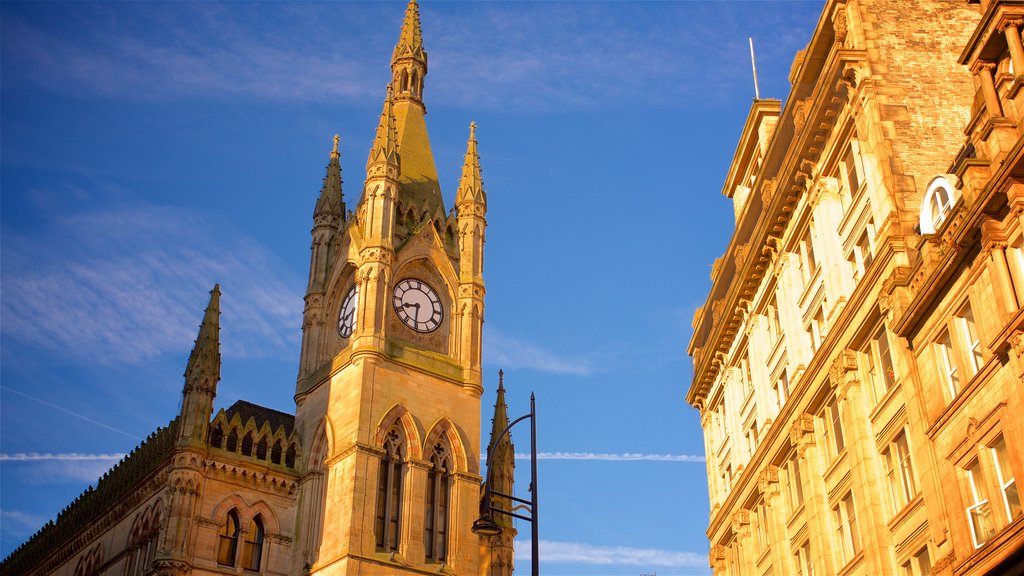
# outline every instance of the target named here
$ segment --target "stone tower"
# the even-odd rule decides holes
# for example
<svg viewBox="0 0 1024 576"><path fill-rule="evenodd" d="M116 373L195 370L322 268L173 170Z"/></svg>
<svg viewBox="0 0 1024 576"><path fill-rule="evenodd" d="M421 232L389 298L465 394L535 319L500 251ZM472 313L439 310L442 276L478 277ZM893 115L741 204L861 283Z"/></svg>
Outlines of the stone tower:
<svg viewBox="0 0 1024 576"><path fill-rule="evenodd" d="M336 139L313 218L311 266L304 313L302 350L296 393L296 426L304 442L293 574L406 574L442 571L447 574L478 574L480 539L469 531L479 511L481 358L484 286L482 277L486 204L472 124L455 207L450 213L445 210L426 127L423 88L427 65L416 1L411 0L391 62L392 73L366 166L366 180L355 210L346 214L342 197L340 157Z"/></svg>

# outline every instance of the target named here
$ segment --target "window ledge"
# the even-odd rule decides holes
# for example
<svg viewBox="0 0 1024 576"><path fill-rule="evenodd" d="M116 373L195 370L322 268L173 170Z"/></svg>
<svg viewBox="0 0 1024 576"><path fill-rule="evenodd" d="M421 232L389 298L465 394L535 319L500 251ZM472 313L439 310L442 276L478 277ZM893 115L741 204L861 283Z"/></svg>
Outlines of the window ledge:
<svg viewBox="0 0 1024 576"><path fill-rule="evenodd" d="M890 531L894 531L919 509L923 506L923 496L920 492L915 496L890 518L887 524Z"/></svg>

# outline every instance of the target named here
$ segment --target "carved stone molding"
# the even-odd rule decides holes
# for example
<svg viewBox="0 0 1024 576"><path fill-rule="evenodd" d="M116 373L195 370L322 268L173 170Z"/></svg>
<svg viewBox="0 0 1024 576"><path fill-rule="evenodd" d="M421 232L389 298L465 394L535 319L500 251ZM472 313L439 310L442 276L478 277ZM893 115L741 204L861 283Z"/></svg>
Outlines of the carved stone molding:
<svg viewBox="0 0 1024 576"><path fill-rule="evenodd" d="M716 299L712 304L712 315L713 323L717 325L721 318L724 308L725 303L723 299Z"/></svg>
<svg viewBox="0 0 1024 576"><path fill-rule="evenodd" d="M775 179L767 179L762 183L761 194L762 202L764 206L768 206L774 196L776 185Z"/></svg>
<svg viewBox="0 0 1024 576"><path fill-rule="evenodd" d="M804 455L807 449L815 444L814 433L814 417L810 414L802 413L797 415L790 429L790 441L797 450L800 456Z"/></svg>
<svg viewBox="0 0 1024 576"><path fill-rule="evenodd" d="M848 22L844 4L838 4L833 14L833 26L835 42L839 44L843 44L847 38L848 32Z"/></svg>
<svg viewBox="0 0 1024 576"><path fill-rule="evenodd" d="M793 120L794 130L797 134L802 130L808 116L811 102L809 97L798 100L794 105Z"/></svg>
<svg viewBox="0 0 1024 576"><path fill-rule="evenodd" d="M740 508L732 515L731 522L731 526L732 530L737 536L741 537L749 535L751 517L752 513L751 511L745 508Z"/></svg>
<svg viewBox="0 0 1024 576"><path fill-rule="evenodd" d="M766 499L779 493L779 466L769 465L762 470L757 479L757 486L759 493L763 495Z"/></svg>
<svg viewBox="0 0 1024 576"><path fill-rule="evenodd" d="M833 177L823 177L816 180L808 201L812 208L817 207L822 200L828 199L832 199L839 202L839 183L837 178Z"/></svg>
<svg viewBox="0 0 1024 576"><path fill-rule="evenodd" d="M749 252L749 244L745 243L737 245L734 251L734 260L737 271L738 270L743 267Z"/></svg>
<svg viewBox="0 0 1024 576"><path fill-rule="evenodd" d="M858 354L852 350L847 349L841 351L830 367L829 372L829 380L839 399L845 399L850 388L859 384L857 369L858 365Z"/></svg>
<svg viewBox="0 0 1024 576"><path fill-rule="evenodd" d="M157 559L153 563L157 576L183 576L191 571L191 564L181 560Z"/></svg>

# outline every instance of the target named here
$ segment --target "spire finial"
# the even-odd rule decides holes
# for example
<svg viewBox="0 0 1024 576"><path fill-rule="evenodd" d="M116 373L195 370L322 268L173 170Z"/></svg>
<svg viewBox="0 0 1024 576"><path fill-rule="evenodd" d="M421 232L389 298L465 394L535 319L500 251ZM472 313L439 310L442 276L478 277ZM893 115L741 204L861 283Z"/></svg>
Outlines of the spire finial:
<svg viewBox="0 0 1024 576"><path fill-rule="evenodd" d="M342 184L339 147L340 137L335 133L333 140L333 146L323 183L322 189L314 211L314 220L321 214L344 220L344 209L342 191Z"/></svg>
<svg viewBox="0 0 1024 576"><path fill-rule="evenodd" d="M392 61L393 65L398 59L409 57L420 60L425 62L426 57L423 48L419 9L417 0L410 0L407 5L399 39L394 50Z"/></svg>
<svg viewBox="0 0 1024 576"><path fill-rule="evenodd" d="M393 108L394 102L393 88L390 82L387 86L385 99L374 141L370 154L367 165L380 161L393 162L397 164L398 160L396 121Z"/></svg>
<svg viewBox="0 0 1024 576"><path fill-rule="evenodd" d="M193 379L203 376L215 376L214 382L219 381L220 365L220 358L219 321L220 315L219 300L221 293L218 282L210 292L210 299L207 307L185 371L186 385Z"/></svg>
<svg viewBox="0 0 1024 576"><path fill-rule="evenodd" d="M504 389L503 384L503 369L499 369L499 389Z"/></svg>
<svg viewBox="0 0 1024 576"><path fill-rule="evenodd" d="M470 133L468 141L458 190L456 196L456 204L467 202L479 202L486 205L486 193L484 192L477 148L477 143L475 134L476 128L476 122L470 122Z"/></svg>

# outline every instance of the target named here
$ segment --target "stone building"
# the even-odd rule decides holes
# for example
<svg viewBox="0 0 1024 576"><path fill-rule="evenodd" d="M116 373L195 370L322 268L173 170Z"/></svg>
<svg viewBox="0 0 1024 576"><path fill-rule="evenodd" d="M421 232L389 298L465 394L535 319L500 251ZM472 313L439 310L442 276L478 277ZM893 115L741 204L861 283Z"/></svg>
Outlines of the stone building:
<svg viewBox="0 0 1024 576"><path fill-rule="evenodd" d="M806 49L797 54L790 73L791 91L786 101L754 101L722 191L735 207L735 232L723 256L714 262L710 295L694 317L694 334L688 349L696 367L686 400L700 411L705 438L710 500L710 563L716 575L1024 574L1024 521L1015 477L1024 473L1024 249L1024 126L1023 2L943 0L828 0Z"/></svg>
<svg viewBox="0 0 1024 576"><path fill-rule="evenodd" d="M213 415L213 403L220 378L220 288L214 287L186 371L181 411L168 426L157 431L1 564L0 573L14 575L116 576L207 574L432 574L506 576L511 575L513 529L494 537L479 537L470 531L481 510L481 345L484 302L483 253L487 203L472 124L454 208L445 210L425 123L424 80L428 68L416 0L410 0L391 62L392 75L366 166L367 177L354 211L345 210L337 135L313 215L311 256L294 416L242 401ZM515 458L507 436L496 452L494 467L500 490L510 492ZM500 385L493 426L508 422Z"/></svg>

